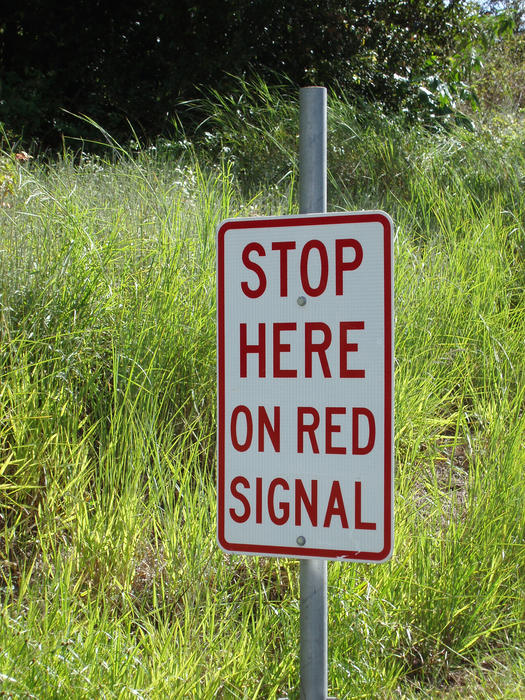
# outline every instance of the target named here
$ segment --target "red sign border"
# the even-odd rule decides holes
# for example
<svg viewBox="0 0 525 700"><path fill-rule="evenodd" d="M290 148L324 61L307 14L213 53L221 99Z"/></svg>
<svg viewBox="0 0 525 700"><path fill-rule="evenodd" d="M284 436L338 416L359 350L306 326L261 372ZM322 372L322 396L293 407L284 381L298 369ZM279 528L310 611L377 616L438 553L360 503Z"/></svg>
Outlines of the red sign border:
<svg viewBox="0 0 525 700"><path fill-rule="evenodd" d="M218 436L217 489L218 501L217 524L217 537L221 548L230 553L299 558L315 558L379 563L389 560L393 547L393 308L392 221L386 213L379 211L363 212L232 219L222 222L217 231L217 366L218 388L217 402ZM225 267L224 244L227 231L234 229L287 227L309 225L356 224L378 222L383 225L384 261L384 316L385 348L384 361L385 373L384 406L385 425L384 484L384 547L380 552L369 552L346 550L322 549L299 547L251 545L227 542L224 535L225 523L225 388L224 279Z"/></svg>

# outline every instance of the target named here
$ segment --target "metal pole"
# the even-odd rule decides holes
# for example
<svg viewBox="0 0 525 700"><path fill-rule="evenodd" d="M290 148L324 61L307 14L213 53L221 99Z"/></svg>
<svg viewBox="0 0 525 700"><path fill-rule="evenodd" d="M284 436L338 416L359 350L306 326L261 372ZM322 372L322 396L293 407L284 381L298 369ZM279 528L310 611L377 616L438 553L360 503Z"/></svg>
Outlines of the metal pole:
<svg viewBox="0 0 525 700"><path fill-rule="evenodd" d="M300 658L301 700L326 700L328 692L327 570L326 562L322 560L301 560L300 567ZM300 89L299 181L300 213L325 213L327 204L326 151L327 132L326 88L318 87L309 87Z"/></svg>
<svg viewBox="0 0 525 700"><path fill-rule="evenodd" d="M327 134L326 88L320 87L309 87L300 89L299 158L299 181L300 213L326 213L327 201L327 167L326 162Z"/></svg>

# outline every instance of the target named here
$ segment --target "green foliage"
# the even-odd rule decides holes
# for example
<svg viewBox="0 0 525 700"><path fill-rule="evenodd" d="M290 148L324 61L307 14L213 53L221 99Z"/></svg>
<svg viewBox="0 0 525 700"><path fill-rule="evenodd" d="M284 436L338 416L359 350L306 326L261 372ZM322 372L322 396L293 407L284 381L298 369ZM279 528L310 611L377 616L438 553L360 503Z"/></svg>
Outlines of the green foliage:
<svg viewBox="0 0 525 700"><path fill-rule="evenodd" d="M7 208L11 207L19 186L19 171L21 164L29 161L32 157L24 151L17 153L13 153L9 151L0 151L0 207Z"/></svg>
<svg viewBox="0 0 525 700"><path fill-rule="evenodd" d="M0 154L0 206L4 206L9 205L9 196L15 194L16 164L13 157L8 154Z"/></svg>
<svg viewBox="0 0 525 700"><path fill-rule="evenodd" d="M157 149L128 151L113 143L108 157L65 154L53 163L30 162L20 169L12 208L0 210L0 681L3 692L16 697L233 698L297 697L299 616L297 561L225 556L215 543L214 424L215 398L215 295L213 233L222 217L295 212L295 110L261 82L241 99L210 102L213 128L200 145L159 143ZM396 547L392 562L380 566L329 564L330 686L336 697L514 698L523 693L523 487L525 370L523 348L525 310L523 293L525 141L520 123L500 121L495 132L476 124L476 133L453 127L435 133L331 97L329 110L331 209L385 208L395 219L396 400ZM250 152L256 152L259 171L249 176ZM234 130L235 119L248 121L246 129Z"/></svg>
<svg viewBox="0 0 525 700"><path fill-rule="evenodd" d="M178 102L196 97L200 85L228 94L235 81L231 76L261 76L267 81L283 75L295 85L324 84L342 95L350 93L368 101L377 101L387 109L430 121L454 111L456 99L473 98L464 80L478 60L476 52L504 20L482 20L467 1L364 0L311 2L307 0L251 2L240 0L225 3L217 0L195 3L155 0L147 5L137 0L108 4L78 0L69 12L67 5L39 0L21 0L7 5L0 20L0 60L3 68L0 89L0 119L24 139L38 138L43 144L59 145L63 136L90 136L68 113L88 115L118 137L127 138L129 120L144 137L153 138L166 131L170 121L179 117Z"/></svg>
<svg viewBox="0 0 525 700"><path fill-rule="evenodd" d="M473 85L486 114L490 115L495 113L512 114L519 118L525 108L525 34L521 33L496 43L484 56L484 68L474 80Z"/></svg>

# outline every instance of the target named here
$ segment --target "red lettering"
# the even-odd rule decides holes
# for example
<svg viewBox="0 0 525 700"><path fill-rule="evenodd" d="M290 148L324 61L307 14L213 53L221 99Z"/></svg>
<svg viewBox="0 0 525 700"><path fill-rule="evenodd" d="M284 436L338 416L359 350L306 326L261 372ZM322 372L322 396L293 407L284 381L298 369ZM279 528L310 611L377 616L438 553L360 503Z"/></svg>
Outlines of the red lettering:
<svg viewBox="0 0 525 700"><path fill-rule="evenodd" d="M343 272L356 269L361 264L363 257L363 252L361 244L356 239L339 239L335 241L335 265L336 287L336 295L343 295ZM354 258L351 262L343 261L343 253L344 249L349 247L353 248L355 253Z"/></svg>
<svg viewBox="0 0 525 700"><path fill-rule="evenodd" d="M361 455L368 454L373 449L375 442L376 429L374 416L369 409L361 407L356 407L352 409L352 454L357 455ZM368 442L362 446L359 445L359 419L361 415L366 418L368 422Z"/></svg>
<svg viewBox="0 0 525 700"><path fill-rule="evenodd" d="M312 378L312 355L317 352L324 377L331 377L331 373L326 355L326 349L331 345L332 336L330 328L327 324L320 322L307 322L305 325L305 377ZM323 333L323 340L317 343L313 343L313 335L315 331Z"/></svg>
<svg viewBox="0 0 525 700"><path fill-rule="evenodd" d="M338 516L341 520L341 526L346 529L349 527L345 509L344 502L339 481L334 481L331 490L326 512L325 519L323 525L325 528L330 527L332 517Z"/></svg>
<svg viewBox="0 0 525 700"><path fill-rule="evenodd" d="M260 297L265 291L267 284L266 276L262 268L258 264L251 260L249 256L251 252L256 252L261 256L265 256L265 250L261 244L254 242L249 244L243 249L242 256L242 261L245 267L255 273L259 280L259 286L255 289L251 289L245 281L241 282L241 289L247 297L254 298Z"/></svg>
<svg viewBox="0 0 525 700"><path fill-rule="evenodd" d="M258 369L259 372L258 377L265 377L266 355L266 344L265 323L259 323L258 328L259 338L257 343L253 345L247 345L247 323L240 323L240 378L247 378L247 356L249 353L258 354L259 358Z"/></svg>
<svg viewBox="0 0 525 700"><path fill-rule="evenodd" d="M290 508L288 502L280 502L278 506L282 515L277 515L275 508L275 491L277 487L281 487L283 490L288 491L289 487L288 483L282 478L276 478L271 481L268 491L268 510L271 521L277 525L283 525L288 521Z"/></svg>
<svg viewBox="0 0 525 700"><path fill-rule="evenodd" d="M340 378L365 378L365 369L348 369L348 354L351 352L357 352L358 348L358 344L348 342L347 337L347 332L350 330L364 330L364 321L357 321L353 322L340 322Z"/></svg>
<svg viewBox="0 0 525 700"><path fill-rule="evenodd" d="M355 482L355 529L366 530L376 530L376 523L366 522L362 522L362 514L361 491L361 482Z"/></svg>
<svg viewBox="0 0 525 700"><path fill-rule="evenodd" d="M306 243L302 250L300 262L300 272L302 285L304 290L309 296L316 297L321 295L326 289L328 278L328 257L326 249L323 243L318 240L311 240ZM313 249L317 250L319 254L321 267L319 283L317 287L313 287L310 283L308 269L308 262L310 253Z"/></svg>
<svg viewBox="0 0 525 700"><path fill-rule="evenodd" d="M318 527L318 479L311 479L309 490L301 479L295 479L293 501L295 526L302 526L304 520L309 521L313 527ZM266 502L269 518L272 523L279 526L286 524L290 518L292 504L287 500L279 500L278 488L285 492L290 491L289 483L283 478L275 478L269 482L266 497ZM230 493L236 501L236 506L229 509L230 517L237 523L245 523L251 517L252 511L250 501L245 492L250 490L251 485L247 478L238 475L230 482ZM324 528L330 528L333 518L339 518L342 528L349 529L348 519L340 481L333 481L331 487L323 523ZM364 521L362 513L362 483L358 480L354 485L355 491L354 526L356 530L376 530L377 526L375 522ZM263 524L264 489L263 477L255 477L255 524Z"/></svg>
<svg viewBox="0 0 525 700"><path fill-rule="evenodd" d="M274 407L274 411L273 426L264 406L258 406L258 452L264 452L264 432L265 428L272 444L275 452L280 452L280 407L278 406Z"/></svg>
<svg viewBox="0 0 525 700"><path fill-rule="evenodd" d="M230 508L229 511L231 518L238 523L244 523L249 519L251 511L249 502L245 496L238 491L238 486L241 485L247 489L251 486L245 477L238 476L231 481L230 488L231 494L240 501L244 508L242 513L238 514L234 508Z"/></svg>
<svg viewBox="0 0 525 700"><path fill-rule="evenodd" d="M325 412L325 450L326 454L346 454L346 447L338 446L333 446L332 439L333 433L341 432L341 425L333 425L332 418L335 415L342 415L346 414L346 408L342 407L326 407Z"/></svg>
<svg viewBox="0 0 525 700"><path fill-rule="evenodd" d="M257 476L256 481L256 523L261 525L262 521L262 478Z"/></svg>
<svg viewBox="0 0 525 700"><path fill-rule="evenodd" d="M311 480L311 497L309 500L308 495L302 482L300 479L295 479L295 525L300 526L302 522L301 513L301 504L303 504L305 508L311 523L315 528L317 525L318 490L318 484L317 480Z"/></svg>
<svg viewBox="0 0 525 700"><path fill-rule="evenodd" d="M280 241L272 243L272 250L279 250L280 254L280 297L286 297L288 293L287 285L288 277L288 251L296 248L295 242L291 241Z"/></svg>
<svg viewBox="0 0 525 700"><path fill-rule="evenodd" d="M313 452L317 454L320 452L315 434L315 430L319 427L320 419L319 413L313 407L298 407L298 424L297 447L298 453L304 453L304 434L307 433L309 437ZM305 424L304 420L306 415L310 415L313 419L311 424Z"/></svg>
<svg viewBox="0 0 525 700"><path fill-rule="evenodd" d="M273 326L273 377L297 377L297 370L293 369L282 369L280 364L281 360L280 355L285 352L290 352L290 344L281 342L280 335L281 331L296 331L297 327L297 323L275 323Z"/></svg>
<svg viewBox="0 0 525 700"><path fill-rule="evenodd" d="M239 405L232 412L230 428L232 446L238 451L241 452L247 451L250 447L253 435L253 423L250 410L245 405ZM244 442L242 443L238 440L237 429L237 423L238 417L241 413L245 416L246 424L246 436Z"/></svg>

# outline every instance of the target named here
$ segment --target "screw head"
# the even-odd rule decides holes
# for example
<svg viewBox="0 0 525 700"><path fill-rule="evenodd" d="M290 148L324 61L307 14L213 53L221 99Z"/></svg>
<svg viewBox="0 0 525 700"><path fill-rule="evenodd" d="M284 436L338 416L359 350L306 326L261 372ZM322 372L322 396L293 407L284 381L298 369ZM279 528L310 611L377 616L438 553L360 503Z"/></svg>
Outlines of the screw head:
<svg viewBox="0 0 525 700"><path fill-rule="evenodd" d="M296 541L299 546L304 546L306 542L306 540L304 536L301 536L297 537Z"/></svg>
<svg viewBox="0 0 525 700"><path fill-rule="evenodd" d="M304 296L300 296L297 300L297 304L302 307L306 305L306 299Z"/></svg>

